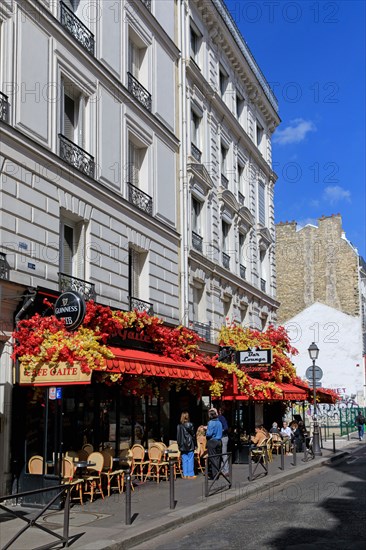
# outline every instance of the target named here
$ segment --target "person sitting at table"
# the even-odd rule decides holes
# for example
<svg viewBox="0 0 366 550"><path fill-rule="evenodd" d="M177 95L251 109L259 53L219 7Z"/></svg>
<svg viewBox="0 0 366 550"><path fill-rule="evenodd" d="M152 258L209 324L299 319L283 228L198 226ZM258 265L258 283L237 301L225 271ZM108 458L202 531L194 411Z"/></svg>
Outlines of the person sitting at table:
<svg viewBox="0 0 366 550"><path fill-rule="evenodd" d="M270 434L280 434L280 431L279 431L277 422L274 422L273 421L272 426L269 431Z"/></svg>
<svg viewBox="0 0 366 550"><path fill-rule="evenodd" d="M261 425L257 425L255 428L255 435L251 436L251 442L253 443L253 447L260 446L261 446L268 436L267 435L263 430Z"/></svg>

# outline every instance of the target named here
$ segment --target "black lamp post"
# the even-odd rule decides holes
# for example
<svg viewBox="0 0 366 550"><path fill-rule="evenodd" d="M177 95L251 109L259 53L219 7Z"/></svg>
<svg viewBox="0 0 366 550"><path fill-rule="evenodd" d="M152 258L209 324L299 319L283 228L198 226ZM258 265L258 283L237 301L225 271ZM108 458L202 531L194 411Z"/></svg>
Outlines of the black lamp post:
<svg viewBox="0 0 366 550"><path fill-rule="evenodd" d="M313 388L314 415L313 416L313 451L315 456L321 456L322 454L320 446L319 429L319 425L317 420L316 407L316 389L315 366L315 362L318 357L319 353L319 349L314 342L308 347L309 356L313 363L313 370L312 374Z"/></svg>

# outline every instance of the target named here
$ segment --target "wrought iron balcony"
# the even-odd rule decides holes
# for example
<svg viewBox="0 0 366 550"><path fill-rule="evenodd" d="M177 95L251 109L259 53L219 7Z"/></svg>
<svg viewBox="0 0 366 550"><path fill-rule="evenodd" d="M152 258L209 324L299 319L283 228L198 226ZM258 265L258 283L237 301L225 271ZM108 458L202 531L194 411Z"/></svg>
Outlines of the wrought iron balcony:
<svg viewBox="0 0 366 550"><path fill-rule="evenodd" d="M60 21L62 26L85 48L90 54L94 55L95 47L95 41L94 36L91 32L65 4L61 0L60 5Z"/></svg>
<svg viewBox="0 0 366 550"><path fill-rule="evenodd" d="M94 157L81 148L70 140L61 134L59 134L60 146L60 157L66 162L81 172L94 179L95 167Z"/></svg>
<svg viewBox="0 0 366 550"><path fill-rule="evenodd" d="M222 264L226 269L230 269L230 255L229 255L224 252L222 252Z"/></svg>
<svg viewBox="0 0 366 550"><path fill-rule="evenodd" d="M201 163L202 154L201 152L196 145L192 142L191 145L191 153L195 160L199 163Z"/></svg>
<svg viewBox="0 0 366 550"><path fill-rule="evenodd" d="M200 337L205 339L207 342L211 342L211 324L209 323L203 323L195 321L190 321L189 325L191 329L195 331Z"/></svg>
<svg viewBox="0 0 366 550"><path fill-rule="evenodd" d="M238 194L238 201L241 206L244 206L245 202L245 198L243 194L239 191Z"/></svg>
<svg viewBox="0 0 366 550"><path fill-rule="evenodd" d="M266 292L266 282L265 280L261 278L260 281L260 287L263 292Z"/></svg>
<svg viewBox="0 0 366 550"><path fill-rule="evenodd" d="M152 198L137 187L127 181L128 193L128 201L134 205L141 210L152 216L153 212L153 203Z"/></svg>
<svg viewBox="0 0 366 550"><path fill-rule="evenodd" d="M203 238L198 234L192 231L192 245L194 249L202 253L203 251Z"/></svg>
<svg viewBox="0 0 366 550"><path fill-rule="evenodd" d="M2 252L0 252L0 279L4 280L8 280L9 278L9 265L6 259L6 254Z"/></svg>
<svg viewBox="0 0 366 550"><path fill-rule="evenodd" d="M84 298L87 301L91 299L94 300L96 299L95 285L94 284L67 274L59 272L59 292L65 292L71 290L80 293Z"/></svg>
<svg viewBox="0 0 366 550"><path fill-rule="evenodd" d="M223 174L221 174L221 185L224 189L228 189L229 183L229 181L227 177Z"/></svg>
<svg viewBox="0 0 366 550"><path fill-rule="evenodd" d="M246 267L244 265L240 264L240 276L242 279L246 279Z"/></svg>
<svg viewBox="0 0 366 550"><path fill-rule="evenodd" d="M146 312L150 315L153 315L153 304L142 300L138 298L134 297L129 297L129 302L131 311L135 309L140 312Z"/></svg>
<svg viewBox="0 0 366 550"><path fill-rule="evenodd" d="M9 112L9 107L8 96L0 92L0 120L7 123L8 122Z"/></svg>
<svg viewBox="0 0 366 550"><path fill-rule="evenodd" d="M151 10L151 0L141 0L141 1L150 12Z"/></svg>
<svg viewBox="0 0 366 550"><path fill-rule="evenodd" d="M128 89L131 94L149 111L151 111L151 95L139 82L129 71L128 74Z"/></svg>

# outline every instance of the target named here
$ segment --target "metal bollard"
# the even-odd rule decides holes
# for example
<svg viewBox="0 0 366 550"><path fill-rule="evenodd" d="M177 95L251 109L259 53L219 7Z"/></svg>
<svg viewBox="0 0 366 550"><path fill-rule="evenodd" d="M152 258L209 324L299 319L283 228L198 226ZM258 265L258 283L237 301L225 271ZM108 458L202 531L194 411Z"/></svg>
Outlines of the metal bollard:
<svg viewBox="0 0 366 550"><path fill-rule="evenodd" d="M248 458L249 471L249 475L248 480L251 481L252 481L252 458L251 449L249 449Z"/></svg>
<svg viewBox="0 0 366 550"><path fill-rule="evenodd" d="M296 444L294 444L293 447L293 466L296 466Z"/></svg>
<svg viewBox="0 0 366 550"><path fill-rule="evenodd" d="M336 451L335 437L335 433L331 434L333 435L333 453L337 452Z"/></svg>
<svg viewBox="0 0 366 550"><path fill-rule="evenodd" d="M229 453L228 459L229 461L229 471L230 489L232 485L232 453Z"/></svg>
<svg viewBox="0 0 366 550"><path fill-rule="evenodd" d="M125 515L125 524L127 525L131 525L131 479L130 470L128 469L126 473L126 494Z"/></svg>
<svg viewBox="0 0 366 550"><path fill-rule="evenodd" d="M69 487L66 491L66 497L64 509L64 519L63 536L66 540L65 544L65 548L69 546L68 542L69 536L69 526L70 506L70 500L71 488Z"/></svg>
<svg viewBox="0 0 366 550"><path fill-rule="evenodd" d="M175 501L174 488L175 490L174 483L174 463L172 457L169 457L169 472L170 492L170 509L174 509L175 507Z"/></svg>
<svg viewBox="0 0 366 550"><path fill-rule="evenodd" d="M281 470L283 471L285 469L284 452L284 445L282 442L281 447Z"/></svg>
<svg viewBox="0 0 366 550"><path fill-rule="evenodd" d="M350 440L349 429L349 424L350 423L346 422L347 432L347 438L348 442Z"/></svg>
<svg viewBox="0 0 366 550"><path fill-rule="evenodd" d="M205 461L205 495L206 499L209 495L208 482L208 456L206 456Z"/></svg>
<svg viewBox="0 0 366 550"><path fill-rule="evenodd" d="M320 440L320 448L323 449L323 445L322 430L322 426L319 426Z"/></svg>

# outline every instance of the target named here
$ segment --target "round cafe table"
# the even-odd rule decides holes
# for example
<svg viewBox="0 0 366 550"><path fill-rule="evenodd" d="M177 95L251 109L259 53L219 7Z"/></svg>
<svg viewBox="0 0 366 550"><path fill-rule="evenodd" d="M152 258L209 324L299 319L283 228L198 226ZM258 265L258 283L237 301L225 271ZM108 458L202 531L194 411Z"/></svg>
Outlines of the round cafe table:
<svg viewBox="0 0 366 550"><path fill-rule="evenodd" d="M95 462L83 461L77 461L73 464L77 467L75 468L81 472L88 467L91 467L96 465L96 463Z"/></svg>

